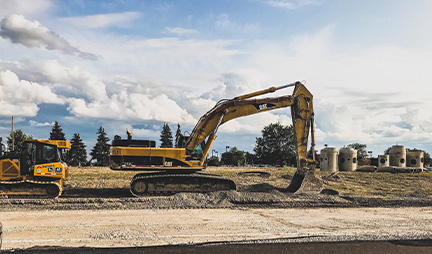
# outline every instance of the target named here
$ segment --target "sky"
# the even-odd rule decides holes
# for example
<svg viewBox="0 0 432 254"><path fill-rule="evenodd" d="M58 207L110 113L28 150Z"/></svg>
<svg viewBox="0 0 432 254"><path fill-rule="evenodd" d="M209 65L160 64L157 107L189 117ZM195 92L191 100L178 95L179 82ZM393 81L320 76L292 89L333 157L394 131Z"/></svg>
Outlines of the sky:
<svg viewBox="0 0 432 254"><path fill-rule="evenodd" d="M227 99L273 86L302 81L314 96L317 151L325 146L340 148L352 143L363 143L376 156L392 145L398 144L432 153L432 70L432 1L376 0L357 1L345 0L223 0L219 1L199 0L121 0L117 1L53 0L0 0L0 136L4 138L11 132L11 116L14 116L14 129L20 129L36 138L48 139L54 121L58 121L69 140L75 133L79 133L89 152L96 142L98 128L102 126L111 140L116 134L126 138L126 127L131 130L135 138L156 140L158 145L163 124L168 122L174 135L179 123L183 132L191 132L198 119L222 99ZM221 126L212 149L222 154L228 147L252 152L263 127L272 123L291 124L290 110L286 108L233 120ZM293 93L289 88L268 96L279 96Z"/></svg>

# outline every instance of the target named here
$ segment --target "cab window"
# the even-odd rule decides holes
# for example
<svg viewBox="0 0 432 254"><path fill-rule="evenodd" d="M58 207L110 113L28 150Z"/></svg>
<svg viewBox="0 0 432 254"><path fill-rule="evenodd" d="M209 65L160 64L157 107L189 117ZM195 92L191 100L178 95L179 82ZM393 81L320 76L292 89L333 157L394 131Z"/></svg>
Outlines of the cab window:
<svg viewBox="0 0 432 254"><path fill-rule="evenodd" d="M41 144L37 144L36 158L36 162L37 164L44 163L55 162L59 161L58 150L56 146L55 145Z"/></svg>

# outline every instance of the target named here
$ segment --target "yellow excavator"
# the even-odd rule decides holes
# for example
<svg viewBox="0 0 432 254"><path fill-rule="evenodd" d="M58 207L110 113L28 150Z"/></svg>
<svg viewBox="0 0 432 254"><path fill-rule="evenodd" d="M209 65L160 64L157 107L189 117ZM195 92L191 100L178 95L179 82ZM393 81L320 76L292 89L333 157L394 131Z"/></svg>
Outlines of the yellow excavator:
<svg viewBox="0 0 432 254"><path fill-rule="evenodd" d="M307 158L308 137L311 133L311 145L313 150L315 145L314 130L314 123L313 96L300 81L289 84L271 88L220 101L199 120L189 137L179 137L178 148L157 148L154 141L132 139L132 134L127 130L128 139L122 139L116 135L110 149L110 166L111 170L134 171L152 171L152 172L136 174L131 181L130 188L133 195L140 196L147 194L186 192L203 192L236 189L235 183L231 180L215 175L198 172L205 168L205 161L220 125L230 120L240 117L291 106L291 114L297 142L297 170L287 188L288 192L318 192L322 190L322 182L314 176L315 166L315 158ZM294 87L293 94L284 96L269 98L252 98L279 90L288 87Z"/></svg>
<svg viewBox="0 0 432 254"><path fill-rule="evenodd" d="M62 161L63 150L71 148L70 142L63 140L52 140L30 139L23 142L21 153L17 156L11 156L3 153L2 145L0 143L0 197L52 198L56 198L61 195L63 188L63 182L67 175L68 165Z"/></svg>

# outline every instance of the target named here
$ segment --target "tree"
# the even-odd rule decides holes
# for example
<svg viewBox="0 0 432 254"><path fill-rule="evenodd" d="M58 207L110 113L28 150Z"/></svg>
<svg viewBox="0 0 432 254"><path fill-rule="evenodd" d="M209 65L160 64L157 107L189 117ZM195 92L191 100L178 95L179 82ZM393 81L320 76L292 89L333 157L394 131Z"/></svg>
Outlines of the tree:
<svg viewBox="0 0 432 254"><path fill-rule="evenodd" d="M207 161L207 165L210 166L219 166L220 164L219 158L216 156L211 156Z"/></svg>
<svg viewBox="0 0 432 254"><path fill-rule="evenodd" d="M161 145L160 147L165 148L172 148L173 146L173 142L172 144L173 139L171 130L168 124L166 123L164 123L161 133L160 137Z"/></svg>
<svg viewBox="0 0 432 254"><path fill-rule="evenodd" d="M101 125L97 133L99 135L97 139L97 142L92 150L90 154L93 158L90 160L96 159L96 161L95 165L102 166L107 166L109 163L109 151L110 145L107 143L110 141Z"/></svg>
<svg viewBox="0 0 432 254"><path fill-rule="evenodd" d="M49 139L52 140L66 140L65 135L61 127L57 121L55 121L54 125L51 130Z"/></svg>
<svg viewBox="0 0 432 254"><path fill-rule="evenodd" d="M175 146L176 148L181 147L181 144L179 144L179 139L181 135L182 137L180 125L178 122L176 133L175 136Z"/></svg>
<svg viewBox="0 0 432 254"><path fill-rule="evenodd" d="M369 156L368 155L366 148L367 147L366 144L354 143L347 145L348 148L352 148L356 150L357 150L357 158L360 159L365 159Z"/></svg>
<svg viewBox="0 0 432 254"><path fill-rule="evenodd" d="M273 123L263 128L262 133L262 137L256 138L256 144L254 150L256 157L256 163L259 163L275 165L282 165L286 163L290 165L292 164L296 164L296 139L294 129L292 125L284 126L279 123Z"/></svg>
<svg viewBox="0 0 432 254"><path fill-rule="evenodd" d="M221 164L226 165L231 165L238 166L242 164L244 164L246 156L245 157L245 152L242 151L237 149L236 147L232 147L228 152L222 153L221 158Z"/></svg>
<svg viewBox="0 0 432 254"><path fill-rule="evenodd" d="M13 132L12 134L12 131L9 137L7 137L7 141L8 149L12 157L13 156L17 156L21 153L24 140L28 139L32 139L34 138L30 135L25 134L21 129L18 129ZM14 140L14 150L12 147L12 136Z"/></svg>
<svg viewBox="0 0 432 254"><path fill-rule="evenodd" d="M247 152L246 151L245 158L245 164L254 164L256 160L256 158L255 154Z"/></svg>
<svg viewBox="0 0 432 254"><path fill-rule="evenodd" d="M86 146L83 142L78 133L75 133L70 141L71 145L71 149L68 151L67 156L66 155L68 164L76 166L78 165L85 164L87 161Z"/></svg>
<svg viewBox="0 0 432 254"><path fill-rule="evenodd" d="M432 158L431 158L430 154L425 151L424 152L424 165L426 166L430 166L432 162Z"/></svg>

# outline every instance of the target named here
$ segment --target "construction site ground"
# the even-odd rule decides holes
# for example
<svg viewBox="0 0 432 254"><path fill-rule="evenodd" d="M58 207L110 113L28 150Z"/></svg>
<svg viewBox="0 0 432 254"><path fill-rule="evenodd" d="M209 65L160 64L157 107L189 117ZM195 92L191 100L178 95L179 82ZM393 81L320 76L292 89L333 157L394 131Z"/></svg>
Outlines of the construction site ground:
<svg viewBox="0 0 432 254"><path fill-rule="evenodd" d="M4 237L2 249L7 251L23 249L29 251L75 247L96 248L114 248L151 246L209 244L246 244L291 243L321 242L396 241L427 241L415 247L417 252L431 251L432 227L432 172L395 174L388 173L340 172L316 172L324 182L324 191L320 194L295 194L284 192L294 172L294 168L255 168L247 167L207 168L206 172L222 175L235 181L237 190L202 193L182 193L160 196L132 197L128 189L129 181L136 172L118 172L103 168L71 168L62 197L54 200L44 199L0 199L0 220L3 224Z"/></svg>

